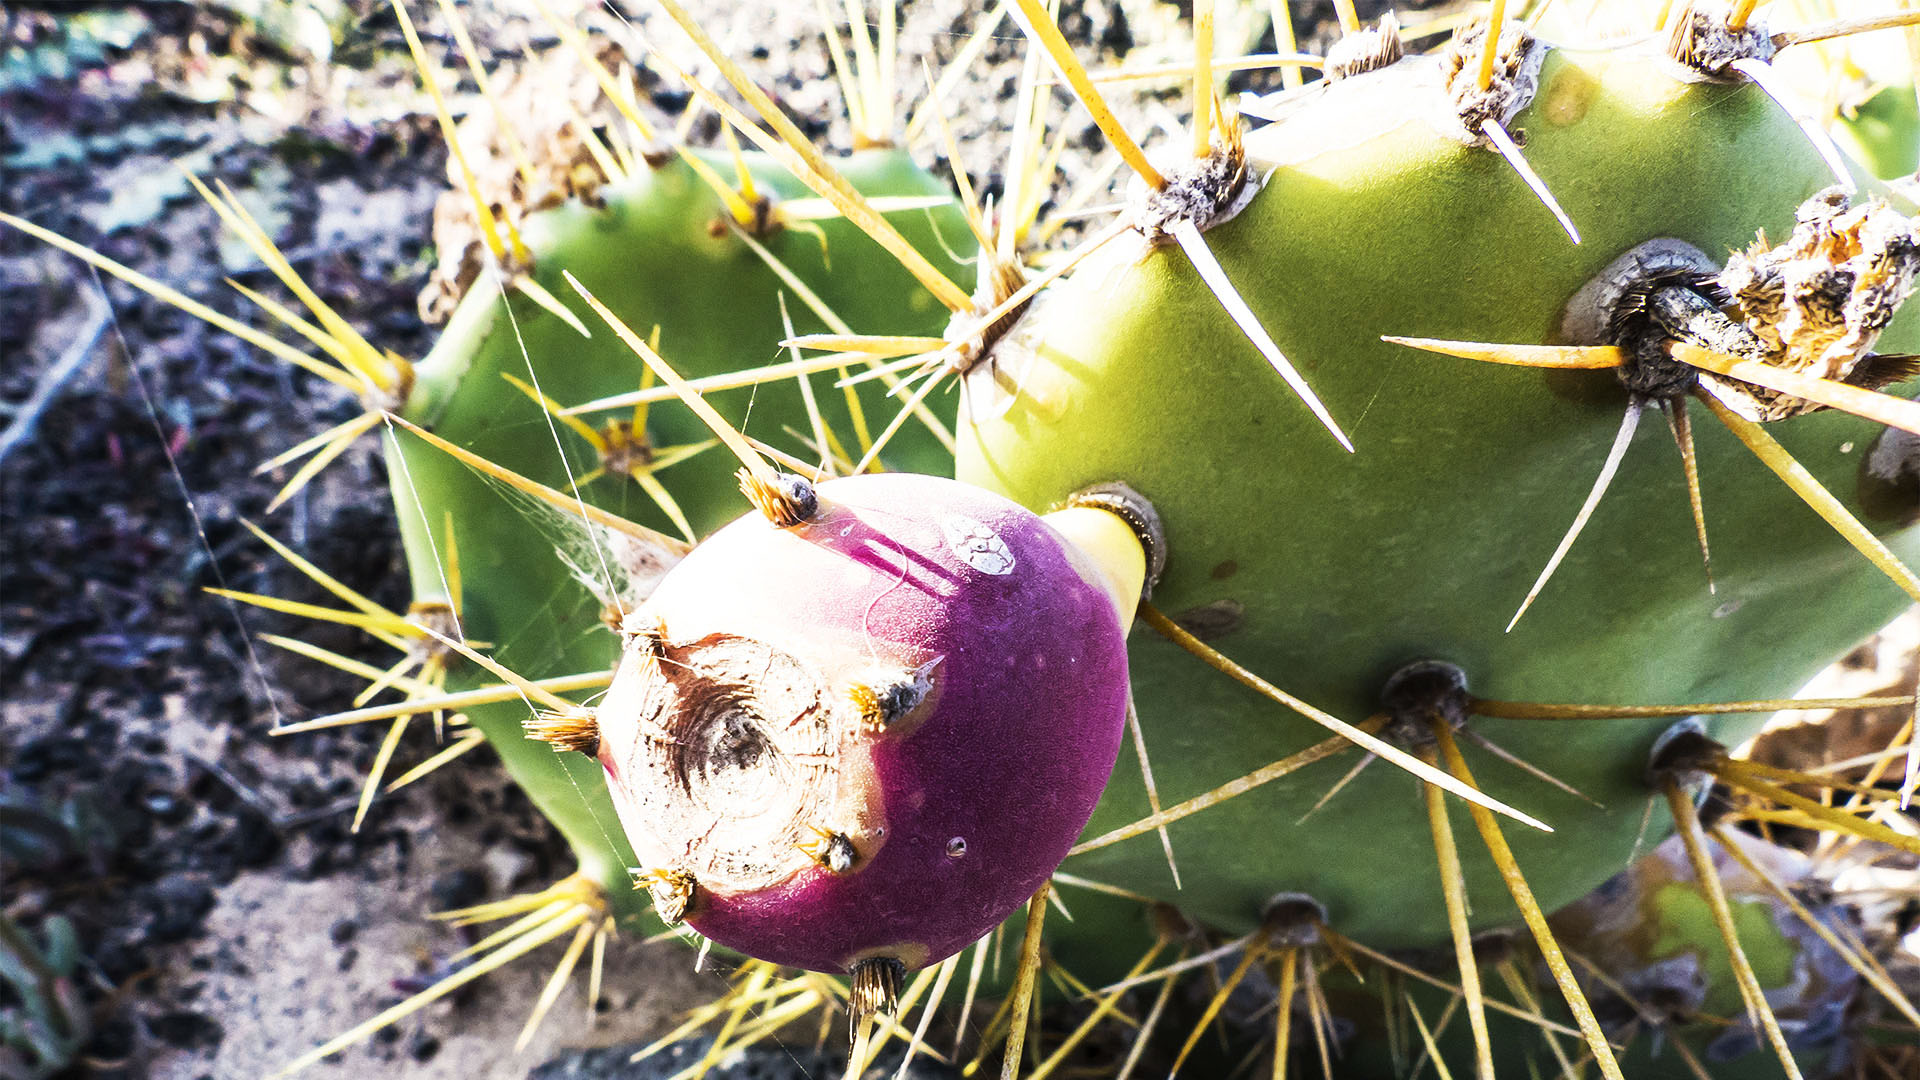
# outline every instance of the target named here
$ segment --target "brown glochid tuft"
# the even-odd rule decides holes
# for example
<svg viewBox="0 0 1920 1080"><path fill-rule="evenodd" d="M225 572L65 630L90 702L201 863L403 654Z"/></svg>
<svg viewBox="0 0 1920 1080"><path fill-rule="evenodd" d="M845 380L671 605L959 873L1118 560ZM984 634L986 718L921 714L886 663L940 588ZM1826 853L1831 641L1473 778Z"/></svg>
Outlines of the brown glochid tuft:
<svg viewBox="0 0 1920 1080"><path fill-rule="evenodd" d="M742 468L737 474L741 489L762 515L779 528L791 528L811 520L818 511L818 500L812 483L797 474L782 472L776 474L771 484L751 470Z"/></svg>
<svg viewBox="0 0 1920 1080"><path fill-rule="evenodd" d="M600 731L596 715L591 711L568 713L542 711L526 719L522 725L527 738L548 743L559 751L574 751L593 756L599 752Z"/></svg>

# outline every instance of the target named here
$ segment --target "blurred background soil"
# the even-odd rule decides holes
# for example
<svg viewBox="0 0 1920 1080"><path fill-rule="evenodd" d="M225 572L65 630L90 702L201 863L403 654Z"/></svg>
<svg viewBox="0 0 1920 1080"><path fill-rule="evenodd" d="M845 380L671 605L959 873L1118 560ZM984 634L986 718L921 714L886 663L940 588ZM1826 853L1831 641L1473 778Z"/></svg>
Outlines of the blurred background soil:
<svg viewBox="0 0 1920 1080"><path fill-rule="evenodd" d="M230 1077L262 1075L446 972L474 936L423 915L545 886L571 868L563 843L481 751L376 804L361 831L348 831L360 781L383 730L376 726L269 739L271 726L346 708L361 681L260 642L260 633L286 633L383 667L394 658L353 631L232 606L201 591L211 585L323 603L326 597L243 529L256 521L349 586L402 611L409 597L375 442L364 439L270 519L264 508L285 475L254 475L258 463L360 409L351 397L13 230L0 228L0 815L0 912L36 941L71 925L77 1043L71 1075ZM206 0L202 2L0 3L0 208L72 237L245 322L264 321L223 279L293 302L245 247L225 234L174 164L231 186L316 291L377 345L418 357L434 340L415 304L434 264L431 214L447 183L444 147L385 0ZM613 947L603 997L589 1006L578 978L523 1054L508 1052L549 970L540 962L510 965L307 1074L519 1077L564 1049L645 1041L720 985L680 944ZM849 139L809 4L702 0L711 33L744 58L814 136L842 148ZM951 106L972 173L991 192L1021 47L1008 23ZM1145 43L1184 37L1178 9L1141 0L1068 0L1061 22L1089 60L1150 59ZM919 86L919 56L938 64L958 50L978 14L965 0L903 2L901 86ZM507 62L554 44L528 5L491 1L468 9L481 50ZM1917 637L1913 626L1849 659L1848 685L1864 692L1894 684L1891 659ZM1088 175L1102 143L1090 123L1070 141L1060 189ZM1173 122L1172 87L1140 93L1128 114L1142 129ZM451 43L437 10L413 2L430 50L452 71ZM1802 761L1855 753L1825 726L1790 753ZM622 1054L555 1064L547 1075L611 1075ZM1331 4L1296 1L1297 23L1330 37ZM677 115L687 95L654 79L652 107ZM456 110L473 108L472 86L447 75ZM20 996L0 986L0 1017L21 1014Z"/></svg>

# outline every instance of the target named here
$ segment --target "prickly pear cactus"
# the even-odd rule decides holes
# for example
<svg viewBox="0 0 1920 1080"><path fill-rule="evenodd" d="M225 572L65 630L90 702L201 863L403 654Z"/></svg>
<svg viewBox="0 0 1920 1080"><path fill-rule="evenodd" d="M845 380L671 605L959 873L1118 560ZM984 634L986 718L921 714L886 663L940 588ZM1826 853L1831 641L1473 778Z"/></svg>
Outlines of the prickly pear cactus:
<svg viewBox="0 0 1920 1080"><path fill-rule="evenodd" d="M407 698L317 722L391 721L377 778L411 715L457 713L469 745L484 739L575 848L582 871L546 891L464 914L520 919L487 942L490 957L422 998L570 932L563 975L591 940L653 908L667 925L745 957L696 1072L807 1013L848 1015L853 1076L919 1006L919 1042L949 990L1005 996L976 1049L1049 1074L1115 1012L1135 1031L1122 1076L1151 1051L1174 1073L1225 1074L1204 1033L1262 1018L1250 1060L1308 1074L1384 1013L1388 1053L1343 1055L1343 1075L1417 1074L1421 1049L1481 1078L1522 1068L1642 1076L1647 1013L1617 991L1684 953L1703 988L1658 1022L1680 1052L1800 1074L1800 1052L1832 1044L1863 985L1918 1023L1920 1012L1851 944L1815 956L1826 922L1716 867L1713 844L1769 888L1735 822L1791 825L1915 855L1920 843L1877 778L1914 788L1887 754L1863 786L1753 764L1730 751L1811 674L1920 596L1916 369L1916 208L1857 166L1796 106L1771 60L1817 39L1912 18L1774 32L1744 3L1663 4L1641 37L1551 39L1495 2L1429 53L1390 14L1363 28L1349 3L1328 56L1264 58L1325 78L1230 107L1219 99L1213 34L1233 13L1194 4L1191 145L1142 150L1038 0L1012 0L983 21L981 48L1008 14L1029 40L1003 191L983 200L961 172L951 190L888 141L895 13L831 38L864 148L841 160L821 154L674 0L657 0L655 27L689 38L733 93L649 57L765 153L705 152L660 138L569 23L553 25L628 123L622 138L575 134L560 197L538 200L457 154L477 238L447 279L466 289L436 348L414 363L280 310L364 395L368 414L296 451L382 429L416 600L406 619L357 609L410 657L386 682ZM1040 253L1049 151L1042 88L1051 65L1133 173L1125 207L1063 252ZM1607 905L1625 866L1656 848L1687 863L1641 903ZM1048 981L1082 1020L1067 1039L1026 1041ZM1691 1020L1738 1010L1745 1040L1703 1041ZM219 204L271 267L277 255L231 199ZM401 1005L305 1056L305 1065L418 1005ZM1217 983L1169 1008L1182 974L1199 968ZM1157 1026L1178 1013L1190 1033L1177 1047Z"/></svg>

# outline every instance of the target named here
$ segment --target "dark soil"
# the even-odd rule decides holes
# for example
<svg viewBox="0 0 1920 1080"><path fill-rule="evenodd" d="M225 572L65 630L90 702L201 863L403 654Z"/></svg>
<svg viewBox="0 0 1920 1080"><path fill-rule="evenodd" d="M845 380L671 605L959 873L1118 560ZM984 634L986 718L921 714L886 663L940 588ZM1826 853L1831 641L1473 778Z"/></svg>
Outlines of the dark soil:
<svg viewBox="0 0 1920 1080"><path fill-rule="evenodd" d="M569 869L560 839L478 753L459 772L379 801L359 834L348 830L363 771L382 732L366 727L272 740L273 725L345 707L361 680L271 647L258 634L287 633L383 668L397 657L350 630L239 607L205 594L213 585L324 603L330 598L246 533L241 521L258 522L351 587L403 610L406 584L375 444L365 439L273 517L264 510L286 474L254 476L259 462L360 409L350 396L10 228L0 231L0 416L11 425L0 466L0 665L4 665L0 767L9 840L0 850L5 916L36 937L58 915L77 931L78 1068L116 1075L238 1075L272 1065L400 996L381 981L430 972L465 943L459 933L420 923L421 913L544 885ZM433 339L414 307L432 261L428 222L444 182L445 154L384 4L312 4L338 16L343 41L331 70L220 5L64 4L0 8L1 208L82 242L247 323L265 322L222 278L295 302L231 237L171 164L232 186L315 290L369 338L404 355L422 354ZM471 1000L409 1024L372 1050L380 1060L426 1063L475 1013ZM265 1001L277 978L311 975L351 991ZM304 970L253 971L295 954ZM21 1007L18 995L0 989L0 1012ZM270 1032L255 1021L287 1012Z"/></svg>
<svg viewBox="0 0 1920 1080"><path fill-rule="evenodd" d="M699 1058L712 1043L707 1039L691 1039L664 1053L637 1063L630 1061L641 1045L608 1047L566 1054L538 1067L530 1073L527 1080L667 1080ZM796 1077L827 1077L845 1074L846 1057L799 1048L758 1047L708 1073L709 1080L789 1080ZM958 1069L918 1060L911 1074L923 1080L959 1080ZM899 1067L904 1052L885 1051L864 1076L877 1079L891 1077Z"/></svg>

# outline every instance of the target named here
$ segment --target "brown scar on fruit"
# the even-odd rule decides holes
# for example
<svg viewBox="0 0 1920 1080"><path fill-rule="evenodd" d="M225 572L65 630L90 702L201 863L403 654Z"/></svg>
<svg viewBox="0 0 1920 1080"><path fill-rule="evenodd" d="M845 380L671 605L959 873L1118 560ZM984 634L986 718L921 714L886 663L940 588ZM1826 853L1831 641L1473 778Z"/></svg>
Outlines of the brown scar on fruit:
<svg viewBox="0 0 1920 1080"><path fill-rule="evenodd" d="M703 889L721 893L765 889L816 865L853 867L876 853L885 837L881 789L868 754L845 751L868 740L860 712L819 668L783 650L751 638L716 633L690 641L640 634L623 658L619 676L599 710L602 728L601 760L638 857L646 865L675 867L695 876Z"/></svg>

